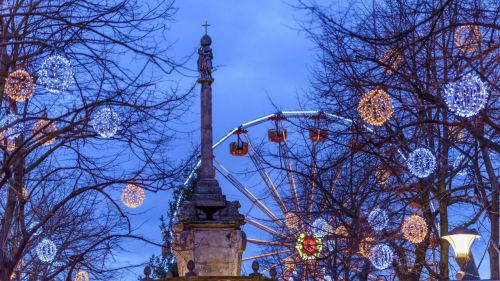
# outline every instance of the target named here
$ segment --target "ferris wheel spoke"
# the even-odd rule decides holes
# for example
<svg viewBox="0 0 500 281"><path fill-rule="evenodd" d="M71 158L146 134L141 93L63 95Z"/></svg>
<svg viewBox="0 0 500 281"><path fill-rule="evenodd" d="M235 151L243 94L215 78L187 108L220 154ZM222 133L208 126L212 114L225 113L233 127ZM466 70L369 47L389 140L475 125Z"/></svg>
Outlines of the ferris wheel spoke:
<svg viewBox="0 0 500 281"><path fill-rule="evenodd" d="M268 208L264 204L247 188L237 179L215 158L214 161L220 168L220 169L216 167L217 171L221 173L224 177L244 195L246 196L249 201L256 206L272 220L277 222L281 220Z"/></svg>
<svg viewBox="0 0 500 281"><path fill-rule="evenodd" d="M273 246L288 246L289 244L290 243L286 243L277 241L268 241L259 239L247 238L247 242L258 245Z"/></svg>
<svg viewBox="0 0 500 281"><path fill-rule="evenodd" d="M247 261L259 259L266 257L274 256L289 252L291 251L290 249L286 249L286 250L279 251L267 253L250 257L244 258L243 257L242 261Z"/></svg>
<svg viewBox="0 0 500 281"><path fill-rule="evenodd" d="M280 233L273 229L255 220L251 219L246 219L245 222L264 231L265 231L270 234L278 236L282 238L287 238L287 236L281 233Z"/></svg>
<svg viewBox="0 0 500 281"><path fill-rule="evenodd" d="M248 154L252 162L255 166L258 172L265 184L269 191L272 195L274 199L278 204L283 214L286 214L288 211L286 206L282 198L268 173L265 170L258 158L257 153L250 139L247 134L244 134L250 149Z"/></svg>

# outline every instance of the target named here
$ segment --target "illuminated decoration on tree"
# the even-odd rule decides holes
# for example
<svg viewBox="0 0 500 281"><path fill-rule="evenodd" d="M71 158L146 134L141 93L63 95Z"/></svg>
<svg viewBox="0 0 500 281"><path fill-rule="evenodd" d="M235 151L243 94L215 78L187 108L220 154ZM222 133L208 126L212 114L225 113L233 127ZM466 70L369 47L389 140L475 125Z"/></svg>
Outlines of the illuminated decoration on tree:
<svg viewBox="0 0 500 281"><path fill-rule="evenodd" d="M84 271L80 271L76 274L75 281L89 281L90 279L88 273Z"/></svg>
<svg viewBox="0 0 500 281"><path fill-rule="evenodd" d="M285 223L287 227L291 228L295 228L298 226L299 222L299 218L296 214L292 212L287 212L285 216Z"/></svg>
<svg viewBox="0 0 500 281"><path fill-rule="evenodd" d="M325 277L324 275L323 281L333 281L332 277L328 275L326 275Z"/></svg>
<svg viewBox="0 0 500 281"><path fill-rule="evenodd" d="M379 208L374 208L370 213L368 217L368 222L372 228L376 231L380 231L384 229L388 224L389 219L387 214L386 211Z"/></svg>
<svg viewBox="0 0 500 281"><path fill-rule="evenodd" d="M38 78L37 82L41 85L48 91L52 93L59 93L66 90L70 86L72 82L74 73L71 64L69 60L59 55L52 55L47 58L42 64L40 69L38 72Z"/></svg>
<svg viewBox="0 0 500 281"><path fill-rule="evenodd" d="M334 234L342 240L346 239L349 235L349 234L345 226L344 225L340 225L335 229Z"/></svg>
<svg viewBox="0 0 500 281"><path fill-rule="evenodd" d="M372 90L363 95L361 100L358 105L358 111L362 119L366 122L372 125L377 126L381 126L390 119L393 113L392 99L385 91L378 89L375 90Z"/></svg>
<svg viewBox="0 0 500 281"><path fill-rule="evenodd" d="M120 127L121 119L117 113L110 108L103 108L96 113L90 123L94 129L100 136L104 138L108 138L112 137L116 134Z"/></svg>
<svg viewBox="0 0 500 281"><path fill-rule="evenodd" d="M145 194L143 189L137 185L129 184L123 189L121 197L122 202L128 207L131 208L136 208L142 205L143 203L144 198Z"/></svg>
<svg viewBox="0 0 500 281"><path fill-rule="evenodd" d="M455 32L454 41L457 46L462 52L467 53L478 51L482 41L482 34L479 28L479 26L475 25L465 25L457 28Z"/></svg>
<svg viewBox="0 0 500 281"><path fill-rule="evenodd" d="M19 195L20 199L24 201L28 200L29 196L29 194L28 190L24 187L23 186Z"/></svg>
<svg viewBox="0 0 500 281"><path fill-rule="evenodd" d="M54 260L57 250L56 246L51 240L47 239L43 239L37 246L36 248L36 252L39 259L43 262L51 262Z"/></svg>
<svg viewBox="0 0 500 281"><path fill-rule="evenodd" d="M319 218L315 220L312 225L313 233L318 237L323 237L327 235L331 232L331 228L327 221L321 218Z"/></svg>
<svg viewBox="0 0 500 281"><path fill-rule="evenodd" d="M464 155L461 155L457 157L453 163L453 167L455 170L460 169L457 173L458 175L462 176L466 176L468 172L468 169L469 168L461 166L465 163L465 159Z"/></svg>
<svg viewBox="0 0 500 281"><path fill-rule="evenodd" d="M379 244L374 246L373 246L370 252L370 258L369 258L374 267L380 270L383 270L389 267L393 260L394 256L394 255L393 251L391 247L385 244Z"/></svg>
<svg viewBox="0 0 500 281"><path fill-rule="evenodd" d="M380 59L381 63L383 64L382 67L386 72L390 74L394 72L393 71L398 69L402 64L403 58L400 53L393 49L388 49L390 50L385 51Z"/></svg>
<svg viewBox="0 0 500 281"><path fill-rule="evenodd" d="M327 238L325 242L327 250L331 252L334 251L335 247L335 240L332 238Z"/></svg>
<svg viewBox="0 0 500 281"><path fill-rule="evenodd" d="M412 215L404 220L402 227L402 232L405 239L412 243L417 244L423 241L427 235L428 229L427 224L423 218L417 215Z"/></svg>
<svg viewBox="0 0 500 281"><path fill-rule="evenodd" d="M45 137L48 135L52 135L57 129L56 125L51 121L49 120L44 119L40 119L34 124L33 131L33 135L36 137L40 138L40 137L44 138L44 145L49 145L55 141L55 136L51 136L48 138ZM37 135L41 135L42 136L37 136Z"/></svg>
<svg viewBox="0 0 500 281"><path fill-rule="evenodd" d="M390 178L391 178L392 174L391 170L387 168L387 167L383 165L379 165L376 170L375 175L376 178L378 183L382 185L385 185Z"/></svg>
<svg viewBox="0 0 500 281"><path fill-rule="evenodd" d="M8 75L5 85L5 92L9 98L15 101L20 102L24 101L30 97L31 97L34 92L35 88L35 84L32 76L27 72L23 70L16 70Z"/></svg>
<svg viewBox="0 0 500 281"><path fill-rule="evenodd" d="M450 135L450 139L455 143L461 142L465 137L465 134L463 128L459 126L451 126L449 127Z"/></svg>
<svg viewBox="0 0 500 281"><path fill-rule="evenodd" d="M323 246L321 238L310 235L306 235L305 233L301 233L298 237L296 241L295 247L300 257L304 260L309 260L316 259L320 254L322 250Z"/></svg>
<svg viewBox="0 0 500 281"><path fill-rule="evenodd" d="M430 150L425 148L418 148L411 152L407 161L407 166L412 174L419 178L426 178L435 170L436 166L436 160L434 156Z"/></svg>
<svg viewBox="0 0 500 281"><path fill-rule="evenodd" d="M477 75L468 73L459 80L458 81L449 83L444 86L445 103L450 111L461 117L470 117L476 115L479 111L485 107L489 94L486 86Z"/></svg>
<svg viewBox="0 0 500 281"><path fill-rule="evenodd" d="M375 239L374 239L370 236L366 237L364 237L359 244L359 252L361 256L365 258L369 258L370 256L371 251L373 243L374 243Z"/></svg>
<svg viewBox="0 0 500 281"><path fill-rule="evenodd" d="M12 139L16 138L23 132L24 128L24 123L20 122L19 121L18 117L14 114L8 114L1 118L0 121L0 128L8 127L2 130L0 134L1 139L8 138L8 139Z"/></svg>

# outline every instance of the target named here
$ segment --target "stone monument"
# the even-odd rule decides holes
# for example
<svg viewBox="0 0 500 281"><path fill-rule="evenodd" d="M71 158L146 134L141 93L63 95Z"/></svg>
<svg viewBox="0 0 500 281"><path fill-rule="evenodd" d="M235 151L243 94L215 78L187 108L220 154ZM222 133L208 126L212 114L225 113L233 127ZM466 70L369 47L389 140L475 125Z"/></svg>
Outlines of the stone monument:
<svg viewBox="0 0 500 281"><path fill-rule="evenodd" d="M246 235L240 228L244 223L244 217L238 212L240 205L238 201L228 202L222 192L216 177L213 163L212 110L212 85L213 81L212 72L212 65L213 55L211 47L212 40L207 33L208 24L205 24L205 35L202 36L198 53L198 67L199 77L198 82L201 87L201 162L192 200L185 202L180 206L173 230L174 234L172 249L177 260L179 276L193 275L200 276L240 276L242 258L242 254L246 246ZM193 261L196 266L192 272L188 270L188 261Z"/></svg>

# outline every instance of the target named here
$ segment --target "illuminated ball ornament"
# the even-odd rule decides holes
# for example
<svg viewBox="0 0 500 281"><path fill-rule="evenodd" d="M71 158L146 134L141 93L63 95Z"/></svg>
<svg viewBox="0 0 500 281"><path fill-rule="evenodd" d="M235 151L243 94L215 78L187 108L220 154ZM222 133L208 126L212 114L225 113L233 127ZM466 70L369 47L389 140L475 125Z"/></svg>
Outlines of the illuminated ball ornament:
<svg viewBox="0 0 500 281"><path fill-rule="evenodd" d="M295 249L296 249L300 257L304 260L312 260L320 256L323 246L321 239L312 235L301 233L297 238L295 245Z"/></svg>
<svg viewBox="0 0 500 281"><path fill-rule="evenodd" d="M37 246L36 248L36 252L39 259L43 262L51 262L54 260L57 250L56 246L51 240L47 239L43 239Z"/></svg>
<svg viewBox="0 0 500 281"><path fill-rule="evenodd" d="M460 117L470 117L478 114L480 110L485 107L489 95L487 87L479 77L473 74L468 73L459 80L455 82L448 83L444 87L445 102L449 110Z"/></svg>
<svg viewBox="0 0 500 281"><path fill-rule="evenodd" d="M467 53L478 51L482 41L482 34L479 28L479 26L475 25L465 25L457 28L455 32L454 41L456 45L462 52Z"/></svg>
<svg viewBox="0 0 500 281"><path fill-rule="evenodd" d="M293 228L291 229L297 228L297 227L299 223L299 218L296 214L292 212L287 212L285 216L285 223L288 228Z"/></svg>
<svg viewBox="0 0 500 281"><path fill-rule="evenodd" d="M318 218L313 222L312 227L313 233L318 237L323 237L327 235L331 232L331 228L327 221L321 218Z"/></svg>
<svg viewBox="0 0 500 281"><path fill-rule="evenodd" d="M69 60L59 55L52 55L47 58L42 64L40 69L38 72L38 78L37 82L41 85L48 91L52 93L59 93L66 90L72 83L74 74L71 64Z"/></svg>
<svg viewBox="0 0 500 281"><path fill-rule="evenodd" d="M386 211L379 208L374 208L369 214L367 219L369 224L372 228L372 229L376 231L380 231L387 227L389 219L387 214Z"/></svg>
<svg viewBox="0 0 500 281"><path fill-rule="evenodd" d="M375 175L375 177L378 183L382 185L385 185L390 178L392 177L392 173L390 169L383 165L379 165L376 170Z"/></svg>
<svg viewBox="0 0 500 281"><path fill-rule="evenodd" d="M20 122L19 118L14 114L8 114L6 115L0 119L0 128L4 128L0 133L0 138L2 139L6 138L11 139L17 138L24 130L25 127L23 122Z"/></svg>
<svg viewBox="0 0 500 281"><path fill-rule="evenodd" d="M104 138L108 138L112 137L116 134L120 127L121 119L117 113L110 108L103 108L98 111L94 116L90 122L94 129L100 136Z"/></svg>
<svg viewBox="0 0 500 281"><path fill-rule="evenodd" d="M76 274L75 281L89 281L90 279L88 273L84 271L80 271Z"/></svg>
<svg viewBox="0 0 500 281"><path fill-rule="evenodd" d="M465 159L464 155L460 155L454 160L453 164L453 168L456 170L461 169L456 173L460 176L466 176L468 172L468 168L467 167L463 167L464 162L465 164Z"/></svg>
<svg viewBox="0 0 500 281"><path fill-rule="evenodd" d="M374 267L380 270L383 270L389 267L393 260L394 256L394 255L393 251L391 247L385 244L379 244L374 246L373 246L370 252L370 256L369 258Z"/></svg>
<svg viewBox="0 0 500 281"><path fill-rule="evenodd" d="M347 229L344 225L340 225L335 229L334 234L341 240L346 240L348 238L349 234Z"/></svg>
<svg viewBox="0 0 500 281"><path fill-rule="evenodd" d="M362 119L366 122L372 125L377 126L381 126L390 119L393 113L392 99L385 91L378 89L375 90L372 90L363 95L361 100L358 105L358 111Z"/></svg>
<svg viewBox="0 0 500 281"><path fill-rule="evenodd" d="M363 238L359 244L359 253L362 257L367 258L371 257L370 256L371 250L375 240L371 237L369 236L364 238Z"/></svg>
<svg viewBox="0 0 500 281"><path fill-rule="evenodd" d="M34 92L35 88L35 84L33 78L29 73L24 70L19 69L9 74L6 80L5 87L5 91L8 97L13 100L18 102L22 102L31 97Z"/></svg>
<svg viewBox="0 0 500 281"><path fill-rule="evenodd" d="M39 120L35 123L32 131L33 135L37 138L43 138L43 144L45 145L49 145L55 141L55 137L53 133L58 130L56 126L52 121L44 119L40 119L42 120Z"/></svg>
<svg viewBox="0 0 500 281"><path fill-rule="evenodd" d="M121 197L122 202L128 207L131 208L136 208L142 205L144 200L145 193L143 189L137 185L129 184L123 189Z"/></svg>
<svg viewBox="0 0 500 281"><path fill-rule="evenodd" d="M428 228L427 224L423 218L417 215L412 215L404 220L402 227L402 232L405 239L412 243L417 244L422 242L425 238L427 236Z"/></svg>
<svg viewBox="0 0 500 281"><path fill-rule="evenodd" d="M434 156L430 150L425 148L418 148L412 152L411 152L407 160L407 166L412 174L419 178L426 178L435 170L436 166L436 160Z"/></svg>
<svg viewBox="0 0 500 281"><path fill-rule="evenodd" d="M393 71L398 69L402 64L403 58L399 52L393 49L388 49L390 50L385 51L380 59L380 62L382 63L382 67L388 74L393 73Z"/></svg>

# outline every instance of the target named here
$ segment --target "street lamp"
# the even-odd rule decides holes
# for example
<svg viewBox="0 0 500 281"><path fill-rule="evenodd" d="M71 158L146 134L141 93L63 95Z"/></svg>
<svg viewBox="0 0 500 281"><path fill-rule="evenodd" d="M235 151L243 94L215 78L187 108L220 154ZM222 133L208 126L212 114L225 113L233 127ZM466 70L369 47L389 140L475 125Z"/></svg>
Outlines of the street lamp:
<svg viewBox="0 0 500 281"><path fill-rule="evenodd" d="M472 230L462 227L458 227L447 233L449 234L442 237L442 238L448 241L452 246L454 250L455 254L455 258L460 267L461 271L466 271L466 265L470 258L470 249L474 240L480 238L476 230ZM466 272L470 274L475 272Z"/></svg>

